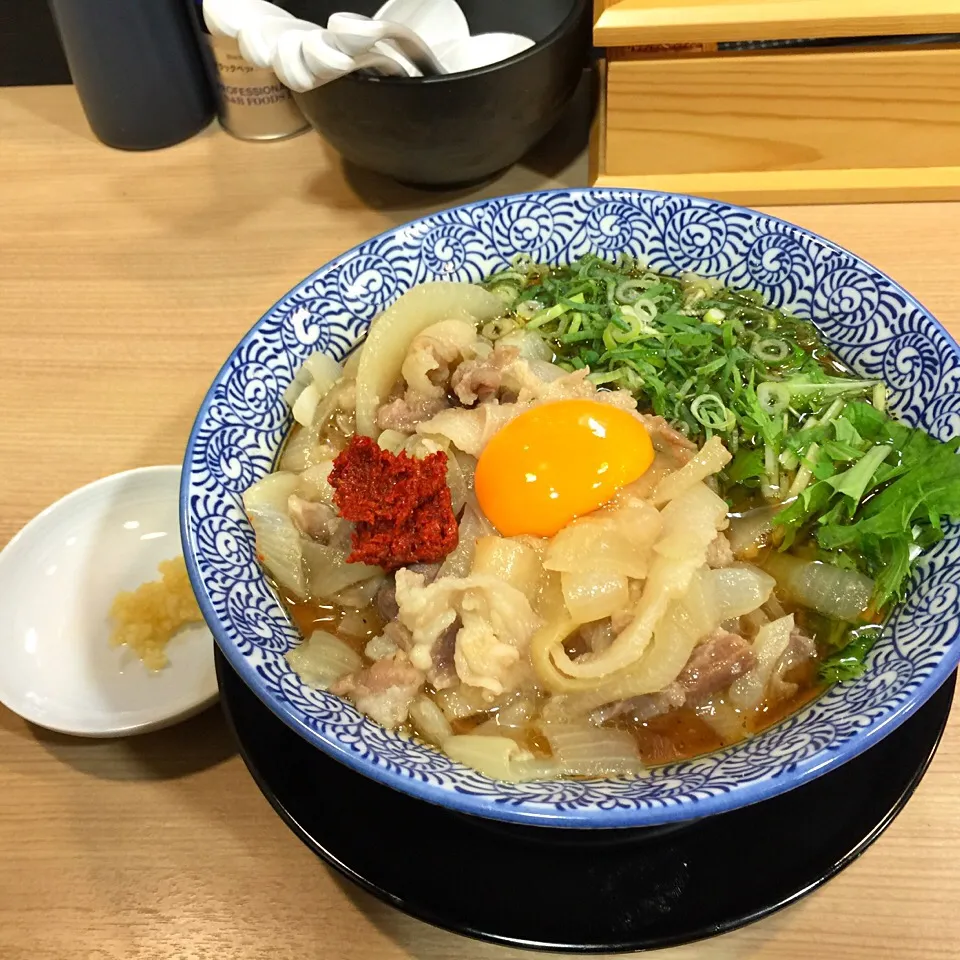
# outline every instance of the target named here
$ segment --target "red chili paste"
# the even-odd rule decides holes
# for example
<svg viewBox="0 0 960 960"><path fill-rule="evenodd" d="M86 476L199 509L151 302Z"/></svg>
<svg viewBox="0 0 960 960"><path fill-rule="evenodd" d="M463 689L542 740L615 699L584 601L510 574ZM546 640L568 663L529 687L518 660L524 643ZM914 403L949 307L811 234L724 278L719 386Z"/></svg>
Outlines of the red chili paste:
<svg viewBox="0 0 960 960"><path fill-rule="evenodd" d="M457 546L458 528L452 508L450 490L446 481L447 457L442 451L419 460L404 453L395 454L382 449L369 437L355 436L335 460L329 480L335 491L334 501L341 516L355 524L349 561L378 565L389 571L415 563L439 562Z"/></svg>

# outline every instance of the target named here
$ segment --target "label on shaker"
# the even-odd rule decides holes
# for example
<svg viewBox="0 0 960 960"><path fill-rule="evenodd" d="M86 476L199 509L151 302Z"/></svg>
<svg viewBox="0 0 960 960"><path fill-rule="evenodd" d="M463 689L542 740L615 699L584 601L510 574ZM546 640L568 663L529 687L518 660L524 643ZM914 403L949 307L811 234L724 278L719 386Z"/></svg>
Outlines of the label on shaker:
<svg viewBox="0 0 960 960"><path fill-rule="evenodd" d="M219 118L223 128L238 138L247 140L278 139L291 136L307 129L308 125L288 89L280 82L272 71L256 67L240 55L236 39L213 35L207 35L217 67L220 95Z"/></svg>

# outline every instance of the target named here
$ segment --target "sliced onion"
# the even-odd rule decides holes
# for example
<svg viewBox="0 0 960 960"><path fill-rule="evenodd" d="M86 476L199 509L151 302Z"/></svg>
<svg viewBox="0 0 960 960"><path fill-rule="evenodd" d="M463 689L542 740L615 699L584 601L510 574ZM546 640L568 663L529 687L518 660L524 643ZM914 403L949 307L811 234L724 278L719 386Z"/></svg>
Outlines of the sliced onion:
<svg viewBox="0 0 960 960"><path fill-rule="evenodd" d="M245 491L243 495L244 510L271 510L279 512L285 512L287 503L291 494L295 492L298 482L298 476L292 472L278 471L266 475Z"/></svg>
<svg viewBox="0 0 960 960"><path fill-rule="evenodd" d="M731 455L718 436L712 436L693 458L678 470L665 476L657 485L651 497L651 501L658 506L674 500L707 478L722 469L731 459Z"/></svg>
<svg viewBox="0 0 960 960"><path fill-rule="evenodd" d="M528 365L531 373L542 382L546 384L552 383L562 378L567 375L567 371L551 362L539 360L529 360Z"/></svg>
<svg viewBox="0 0 960 960"><path fill-rule="evenodd" d="M323 397L343 374L341 365L321 351L317 351L306 358L295 373L294 378L284 392L283 399L292 407L308 385L313 384L319 397Z"/></svg>
<svg viewBox="0 0 960 960"><path fill-rule="evenodd" d="M334 490L328 480L333 468L333 460L328 460L308 468L300 473L295 493L314 502L333 504Z"/></svg>
<svg viewBox="0 0 960 960"><path fill-rule="evenodd" d="M283 449L279 464L280 471L299 473L308 468L328 460L334 460L340 450L329 442L320 442L318 428L305 428L296 425Z"/></svg>
<svg viewBox="0 0 960 960"><path fill-rule="evenodd" d="M533 697L522 694L499 708L496 717L498 723L503 726L516 727L521 727L530 722L533 718L537 710L537 704Z"/></svg>
<svg viewBox="0 0 960 960"><path fill-rule="evenodd" d="M285 392L284 397L291 406L294 420L307 428L313 424L319 403L329 392L342 375L342 369L338 363L319 350L306 359L290 385Z"/></svg>
<svg viewBox="0 0 960 960"><path fill-rule="evenodd" d="M532 602L537 594L543 572L543 568L536 551L531 547L517 540L493 536L477 537L471 570L472 574L483 573L497 578L519 590Z"/></svg>
<svg viewBox="0 0 960 960"><path fill-rule="evenodd" d="M701 543L703 543L704 559L697 562L705 562L706 547L716 539L716 533L727 526L727 503L704 484L696 483L665 506L661 512L663 527L660 537L654 547L654 552L663 557L678 559L700 554Z"/></svg>
<svg viewBox="0 0 960 960"><path fill-rule="evenodd" d="M519 351L520 358L530 361L551 362L554 355L551 346L536 331L516 330L501 337L498 342L506 346L516 347Z"/></svg>
<svg viewBox="0 0 960 960"><path fill-rule="evenodd" d="M733 554L737 559L753 559L768 542L773 529L773 520L781 506L777 505L755 508L731 519L729 529L727 534Z"/></svg>
<svg viewBox="0 0 960 960"><path fill-rule="evenodd" d="M330 600L347 588L361 582L383 574L381 567L358 563L347 563L347 551L312 541L303 541L302 550L308 575L307 588L310 597L322 600Z"/></svg>
<svg viewBox="0 0 960 960"><path fill-rule="evenodd" d="M531 642L531 655L536 673L547 688L567 695L553 697L543 709L555 718L584 716L602 705L661 690L677 678L698 641L713 628L711 600L707 589L708 579L697 572L692 578L688 589L681 600L667 601L663 615L659 618L649 647L633 665L608 676L595 679L563 676L552 664L549 657L558 636L562 640L572 629L571 622L550 624L536 635Z"/></svg>
<svg viewBox="0 0 960 960"><path fill-rule="evenodd" d="M748 732L746 727L745 716L739 711L721 695L716 695L698 705L695 709L697 716L710 726L721 739L725 745L733 744L746 737Z"/></svg>
<svg viewBox="0 0 960 960"><path fill-rule="evenodd" d="M448 460L446 478L451 494L451 504L454 515L459 515L465 505L473 484L473 475L465 475L464 470L458 458L452 455L451 451L447 450L446 453Z"/></svg>
<svg viewBox="0 0 960 960"><path fill-rule="evenodd" d="M362 610L373 602L377 593L385 580L385 576L379 575L356 583L344 589L332 597L331 601L341 607Z"/></svg>
<svg viewBox="0 0 960 960"><path fill-rule="evenodd" d="M363 350L364 343L362 342L353 347L350 353L342 360L343 377L356 380L360 360Z"/></svg>
<svg viewBox="0 0 960 960"><path fill-rule="evenodd" d="M654 547L655 557L631 622L618 635L609 648L593 658L572 662L550 629L541 630L533 639L531 649L538 675L553 689L569 691L595 688L598 681L606 675L635 665L643 657L660 619L664 616L672 599L683 597L692 589L691 582L705 562L708 545L715 539L717 530L726 523L727 503L700 482L670 503L660 512L664 530ZM661 685L637 693L661 689Z"/></svg>
<svg viewBox="0 0 960 960"><path fill-rule="evenodd" d="M583 570L575 572L561 572L561 586L566 606L572 619L577 623L585 623L605 618L628 606L629 602L628 582L625 576L592 570Z"/></svg>
<svg viewBox="0 0 960 960"><path fill-rule="evenodd" d="M794 628L794 619L792 614L769 623L761 628L753 644L753 650L756 656L756 663L753 669L739 678L731 686L726 700L733 706L741 710L751 710L758 706L764 698L768 684L778 661L789 646L791 634Z"/></svg>
<svg viewBox="0 0 960 960"><path fill-rule="evenodd" d="M459 466L467 487L468 494L472 494L474 487L474 480L477 463L477 459L453 447L451 452Z"/></svg>
<svg viewBox="0 0 960 960"><path fill-rule="evenodd" d="M563 774L573 776L599 777L640 773L644 768L633 737L625 731L585 724L544 724L540 727Z"/></svg>
<svg viewBox="0 0 960 960"><path fill-rule="evenodd" d="M429 282L413 287L376 318L371 325L360 359L357 374L356 419L358 433L369 436L376 435L376 413L398 380L407 349L418 334L432 324L455 318L466 319L475 324L503 314L504 305L501 299L478 286L467 283Z"/></svg>
<svg viewBox="0 0 960 960"><path fill-rule="evenodd" d="M550 570L545 570L539 586L537 594L532 603L534 611L544 622L553 622L559 619L568 617L561 581L561 574Z"/></svg>
<svg viewBox="0 0 960 960"><path fill-rule="evenodd" d="M287 511L287 503L299 481L297 474L286 472L275 472L264 477L249 488L243 495L244 509L255 533L257 552L264 566L279 586L301 598L306 596L306 576L304 568L302 539Z"/></svg>
<svg viewBox="0 0 960 960"><path fill-rule="evenodd" d="M319 392L313 383L309 383L300 393L292 408L292 414L296 422L306 427L310 427L313 423L317 408L321 399Z"/></svg>
<svg viewBox="0 0 960 960"><path fill-rule="evenodd" d="M292 669L307 685L326 690L343 677L361 668L362 662L360 655L340 639L325 631L319 630L313 632L309 638L286 654L286 658Z"/></svg>
<svg viewBox="0 0 960 960"><path fill-rule="evenodd" d="M339 363L322 351L315 351L304 361L303 366L309 374L321 397L326 395L336 382L340 380L343 375L343 369Z"/></svg>
<svg viewBox="0 0 960 960"><path fill-rule="evenodd" d="M549 543L544 562L546 568L562 572L574 572L589 571L615 574L638 579L647 576L654 542L661 532L662 520L657 510L645 501L633 499L626 502L619 508L602 512L574 521L558 532Z"/></svg>
<svg viewBox="0 0 960 960"><path fill-rule="evenodd" d="M291 409L303 391L311 383L311 377L308 371L301 365L296 372L293 379L285 389L282 395L284 400Z"/></svg>
<svg viewBox="0 0 960 960"><path fill-rule="evenodd" d="M775 578L782 589L796 602L828 617L853 623L860 620L869 607L874 590L874 581L858 571L842 569L831 564L817 561L805 561L787 554L772 554L764 564L765 569Z"/></svg>
<svg viewBox="0 0 960 960"><path fill-rule="evenodd" d="M705 576L712 582L717 604L716 619L720 621L736 618L751 613L761 607L769 598L775 585L774 578L756 567L745 564L710 570Z"/></svg>
<svg viewBox="0 0 960 960"><path fill-rule="evenodd" d="M512 738L500 736L474 735L454 735L446 739L443 744L443 750L453 759L477 770L491 779L514 782L532 778L515 765L515 761L522 759L533 759L531 754L520 747Z"/></svg>
<svg viewBox="0 0 960 960"><path fill-rule="evenodd" d="M301 599L307 596L307 588L303 557L303 547L305 543L286 511L260 506L252 508L248 507L246 512L255 533L257 552L264 566L279 586Z"/></svg>
<svg viewBox="0 0 960 960"><path fill-rule="evenodd" d="M380 448L394 454L398 454L403 450L408 438L408 435L399 431L391 429L386 429L381 432L377 438L377 443Z"/></svg>
<svg viewBox="0 0 960 960"><path fill-rule="evenodd" d="M440 747L454 733L449 722L435 702L425 695L419 695L409 707L409 717L417 733L426 741Z"/></svg>
<svg viewBox="0 0 960 960"><path fill-rule="evenodd" d="M496 530L476 504L472 497L466 502L459 526L457 547L445 558L437 577L467 577L473 562L476 542L480 536L496 535Z"/></svg>
<svg viewBox="0 0 960 960"><path fill-rule="evenodd" d="M630 691L623 696L612 696L607 702L659 691L675 680L687 662L695 646L713 627L716 618L707 592L709 581L700 573L691 578L689 589L681 599L671 601L662 617L657 624L648 651L631 671L629 681L624 678Z"/></svg>

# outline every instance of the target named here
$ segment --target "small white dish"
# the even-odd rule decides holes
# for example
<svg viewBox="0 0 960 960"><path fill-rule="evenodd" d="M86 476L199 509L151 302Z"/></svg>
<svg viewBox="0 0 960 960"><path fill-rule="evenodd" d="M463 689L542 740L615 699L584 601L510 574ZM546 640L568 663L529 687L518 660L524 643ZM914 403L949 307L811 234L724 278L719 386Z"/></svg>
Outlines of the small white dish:
<svg viewBox="0 0 960 960"><path fill-rule="evenodd" d="M32 519L0 553L0 702L30 722L64 733L94 737L122 736L164 727L192 715L214 702L218 695L211 634L203 622L182 630L168 645L169 666L158 672L149 671L130 649L111 646L109 610L116 594L158 578L158 563L182 553L178 512L180 466L143 467L106 477L68 494Z"/></svg>

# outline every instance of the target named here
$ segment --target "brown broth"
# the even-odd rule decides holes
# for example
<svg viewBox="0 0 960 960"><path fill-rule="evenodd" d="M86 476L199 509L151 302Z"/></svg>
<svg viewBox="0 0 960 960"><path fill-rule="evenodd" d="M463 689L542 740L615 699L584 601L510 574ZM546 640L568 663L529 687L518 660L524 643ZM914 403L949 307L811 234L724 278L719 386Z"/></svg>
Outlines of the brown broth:
<svg viewBox="0 0 960 960"><path fill-rule="evenodd" d="M798 689L793 697L769 703L764 701L747 719L747 728L751 734L757 734L785 719L816 698L827 689L828 685L819 680L817 671L818 661L814 659L790 671L785 678L798 685Z"/></svg>
<svg viewBox="0 0 960 960"><path fill-rule="evenodd" d="M642 722L629 721L620 725L634 736L642 761L650 767L687 759L722 748L725 744L718 734L690 708L683 707Z"/></svg>
<svg viewBox="0 0 960 960"><path fill-rule="evenodd" d="M626 730L634 737L641 757L645 764L653 766L681 761L718 750L760 733L791 715L815 698L826 689L826 685L818 681L815 659L788 674L791 681L799 685L794 697L774 702L765 702L747 714L744 720L744 737L732 740L725 739L690 707L682 707L645 721L627 720L614 724L620 729Z"/></svg>
<svg viewBox="0 0 960 960"><path fill-rule="evenodd" d="M367 642L373 637L382 632L384 624L372 604L365 608L362 612L368 623L364 632L359 634L340 632L340 626L345 616L351 613L335 605L309 601L294 600L281 594L285 605L295 625L303 637L309 637L312 632L319 629L332 633L362 656Z"/></svg>

